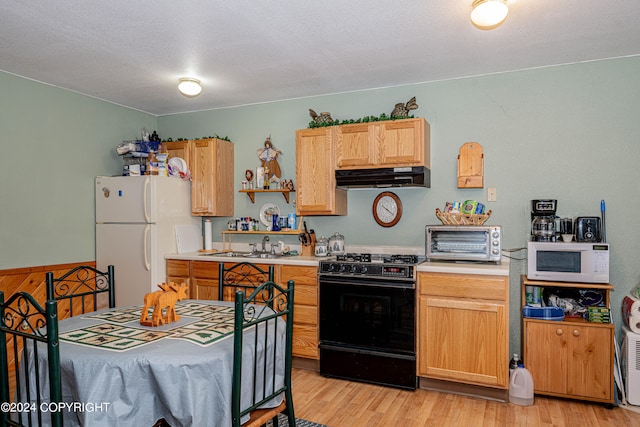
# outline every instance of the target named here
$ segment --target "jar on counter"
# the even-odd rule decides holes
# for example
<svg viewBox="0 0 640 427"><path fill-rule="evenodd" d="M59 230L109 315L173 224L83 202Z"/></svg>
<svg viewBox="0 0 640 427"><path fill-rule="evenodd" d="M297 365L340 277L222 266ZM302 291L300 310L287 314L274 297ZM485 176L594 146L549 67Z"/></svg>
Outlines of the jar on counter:
<svg viewBox="0 0 640 427"><path fill-rule="evenodd" d="M321 237L316 241L315 252L315 256L321 257L322 256L327 256L329 251L329 247L328 239L325 237Z"/></svg>

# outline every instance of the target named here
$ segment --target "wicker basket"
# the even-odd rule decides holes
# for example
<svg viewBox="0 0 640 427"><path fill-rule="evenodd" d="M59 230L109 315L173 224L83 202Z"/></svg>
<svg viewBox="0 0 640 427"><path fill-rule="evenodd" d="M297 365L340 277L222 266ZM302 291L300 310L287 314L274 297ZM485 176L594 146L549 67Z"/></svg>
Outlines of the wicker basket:
<svg viewBox="0 0 640 427"><path fill-rule="evenodd" d="M436 215L441 222L445 225L483 225L489 218L492 212L490 209L486 214L473 214L451 213L445 213L441 212L439 208L436 208Z"/></svg>

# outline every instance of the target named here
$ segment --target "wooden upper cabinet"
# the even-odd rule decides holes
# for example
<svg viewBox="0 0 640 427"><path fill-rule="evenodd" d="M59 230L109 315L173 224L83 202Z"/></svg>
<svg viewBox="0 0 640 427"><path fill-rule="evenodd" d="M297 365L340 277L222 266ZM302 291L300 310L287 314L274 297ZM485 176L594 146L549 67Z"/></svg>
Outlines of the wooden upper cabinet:
<svg viewBox="0 0 640 427"><path fill-rule="evenodd" d="M411 166L425 166L430 169L430 125L424 118L416 118L391 121L342 125L336 127L336 169L348 169Z"/></svg>
<svg viewBox="0 0 640 427"><path fill-rule="evenodd" d="M232 216L234 212L234 181L233 177L234 157L234 147L232 142L214 138L190 141L191 148L190 165L192 176L192 214L198 216Z"/></svg>
<svg viewBox="0 0 640 427"><path fill-rule="evenodd" d="M334 145L335 127L323 127L298 130L296 134L296 178L297 182L296 197L296 207L298 215L347 215L347 190L336 188L335 173L335 150Z"/></svg>
<svg viewBox="0 0 640 427"><path fill-rule="evenodd" d="M370 142L376 140L376 127L367 123L336 126L336 164L338 169L346 168L363 167L369 166L375 164L375 145Z"/></svg>
<svg viewBox="0 0 640 427"><path fill-rule="evenodd" d="M183 141L179 141L163 142L163 146L167 149L169 155L169 159L173 157L177 157L182 158L186 162L189 169L191 169L190 160L191 145L190 145L189 141L185 140Z"/></svg>

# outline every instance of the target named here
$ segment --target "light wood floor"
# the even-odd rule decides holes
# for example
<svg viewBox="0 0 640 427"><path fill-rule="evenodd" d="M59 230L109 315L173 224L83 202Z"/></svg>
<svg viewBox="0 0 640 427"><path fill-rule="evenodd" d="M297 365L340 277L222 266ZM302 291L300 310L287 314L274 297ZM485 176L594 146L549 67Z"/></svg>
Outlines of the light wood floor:
<svg viewBox="0 0 640 427"><path fill-rule="evenodd" d="M524 406L425 390L407 391L391 388L326 378L313 371L293 368L293 396L296 417L335 427L438 426L484 426L554 426L559 427L630 426L640 426L640 413L617 407L608 410L604 405L535 396L534 406Z"/></svg>

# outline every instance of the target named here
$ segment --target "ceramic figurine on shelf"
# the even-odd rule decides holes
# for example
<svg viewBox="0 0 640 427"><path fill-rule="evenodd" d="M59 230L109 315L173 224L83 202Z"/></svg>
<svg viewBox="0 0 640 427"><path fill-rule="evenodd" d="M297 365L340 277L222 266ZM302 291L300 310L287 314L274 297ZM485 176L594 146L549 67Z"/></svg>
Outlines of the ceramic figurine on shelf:
<svg viewBox="0 0 640 427"><path fill-rule="evenodd" d="M274 147L269 136L264 143L264 147L257 150L257 154L261 162L261 166L265 168L266 171L268 167L268 174L265 172L265 182L273 176L280 178L281 176L281 170L277 160L278 156L283 153Z"/></svg>
<svg viewBox="0 0 640 427"><path fill-rule="evenodd" d="M333 120L329 112L322 112L318 115L313 109L309 109L309 113L311 117L315 122L320 124L333 122Z"/></svg>
<svg viewBox="0 0 640 427"><path fill-rule="evenodd" d="M414 95L406 104L400 103L396 103L395 107L391 113L391 118L407 118L409 114L409 111L417 109L418 107L415 96Z"/></svg>
<svg viewBox="0 0 640 427"><path fill-rule="evenodd" d="M245 172L245 177L248 183L248 189L252 190L254 187L253 181L254 173L252 169L247 169Z"/></svg>

